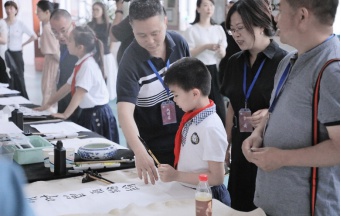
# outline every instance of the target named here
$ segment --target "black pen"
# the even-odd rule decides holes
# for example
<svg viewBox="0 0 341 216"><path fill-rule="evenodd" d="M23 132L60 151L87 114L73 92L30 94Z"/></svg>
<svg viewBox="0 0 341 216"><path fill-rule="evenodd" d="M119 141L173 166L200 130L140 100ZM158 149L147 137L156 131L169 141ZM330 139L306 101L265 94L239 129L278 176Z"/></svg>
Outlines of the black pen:
<svg viewBox="0 0 341 216"><path fill-rule="evenodd" d="M152 152L149 148L145 141L139 136L138 137L146 149L150 155L154 160L159 167L160 165L160 163Z"/></svg>

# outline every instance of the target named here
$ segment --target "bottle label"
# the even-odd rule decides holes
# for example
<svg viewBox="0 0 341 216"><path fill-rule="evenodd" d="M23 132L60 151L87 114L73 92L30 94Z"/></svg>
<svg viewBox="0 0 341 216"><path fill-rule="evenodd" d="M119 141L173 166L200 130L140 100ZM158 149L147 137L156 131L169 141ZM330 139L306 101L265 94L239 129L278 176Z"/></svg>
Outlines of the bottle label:
<svg viewBox="0 0 341 216"><path fill-rule="evenodd" d="M196 216L212 216L212 199L205 201L200 200L196 199Z"/></svg>

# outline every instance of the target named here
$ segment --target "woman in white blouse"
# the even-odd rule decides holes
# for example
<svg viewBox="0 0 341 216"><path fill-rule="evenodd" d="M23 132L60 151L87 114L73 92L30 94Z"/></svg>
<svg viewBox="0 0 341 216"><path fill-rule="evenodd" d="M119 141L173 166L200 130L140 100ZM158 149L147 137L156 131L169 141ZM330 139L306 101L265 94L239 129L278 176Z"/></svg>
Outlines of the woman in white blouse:
<svg viewBox="0 0 341 216"><path fill-rule="evenodd" d="M10 56L13 61L9 61L8 57L6 55L6 62L11 71L10 70L11 79L10 84L10 88L20 91L22 96L28 98L25 85L24 76L24 64L22 52L22 48L26 45L35 40L37 37L33 30L27 28L21 21L17 20L16 16L18 12L18 8L17 4L13 1L8 1L4 4L7 17L5 18L8 28L8 46L7 55ZM25 32L30 38L26 42L22 43L22 37Z"/></svg>
<svg viewBox="0 0 341 216"><path fill-rule="evenodd" d="M215 102L217 111L217 113L225 126L225 118L226 112L224 104L223 99L219 91L218 72L217 65L220 61L225 55L225 51L227 46L227 42L226 35L222 27L214 22L212 18L215 9L214 0L197 0L196 16L192 26L187 29L184 36L188 43L190 50L191 56L195 57L204 63L210 72L212 77L211 87L211 91L209 97L211 99Z"/></svg>

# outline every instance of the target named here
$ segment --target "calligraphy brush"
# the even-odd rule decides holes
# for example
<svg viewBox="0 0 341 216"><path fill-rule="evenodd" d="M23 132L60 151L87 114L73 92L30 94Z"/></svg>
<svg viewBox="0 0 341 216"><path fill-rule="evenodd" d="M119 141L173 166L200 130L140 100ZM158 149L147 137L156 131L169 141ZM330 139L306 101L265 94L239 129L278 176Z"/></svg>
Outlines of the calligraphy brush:
<svg viewBox="0 0 341 216"><path fill-rule="evenodd" d="M103 177L99 174L98 173L91 170L87 170L89 171L85 171L85 173L89 174L90 177L95 179L98 180L100 179L109 183L113 184L116 182L113 182Z"/></svg>
<svg viewBox="0 0 341 216"><path fill-rule="evenodd" d="M100 181L107 184L113 184L114 182L107 180L102 177L103 178L100 178L91 174L87 173L88 177L93 179L96 180Z"/></svg>
<svg viewBox="0 0 341 216"><path fill-rule="evenodd" d="M88 170L68 170L69 173L81 173L85 174L85 176L82 180L82 184L83 183L89 182L89 178L95 180L96 180L109 184L113 184L116 182L113 182L103 177L99 174L96 172L95 172L89 168Z"/></svg>
<svg viewBox="0 0 341 216"><path fill-rule="evenodd" d="M138 137L146 149L150 155L154 160L159 167L160 165L160 163L152 152L149 148L145 141L139 136Z"/></svg>

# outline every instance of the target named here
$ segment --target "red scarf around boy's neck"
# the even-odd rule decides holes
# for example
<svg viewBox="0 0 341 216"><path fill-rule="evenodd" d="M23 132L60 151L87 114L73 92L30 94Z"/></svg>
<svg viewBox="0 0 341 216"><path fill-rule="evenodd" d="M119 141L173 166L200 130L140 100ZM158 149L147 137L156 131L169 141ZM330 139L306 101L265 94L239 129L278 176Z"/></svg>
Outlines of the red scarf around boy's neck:
<svg viewBox="0 0 341 216"><path fill-rule="evenodd" d="M180 151L181 147L182 135L182 131L186 123L193 118L202 111L214 105L214 102L211 100L209 100L210 103L206 106L202 108L193 111L187 112L183 115L183 116L176 134L175 139L174 156L175 154L174 164L175 169L177 165L179 160Z"/></svg>

